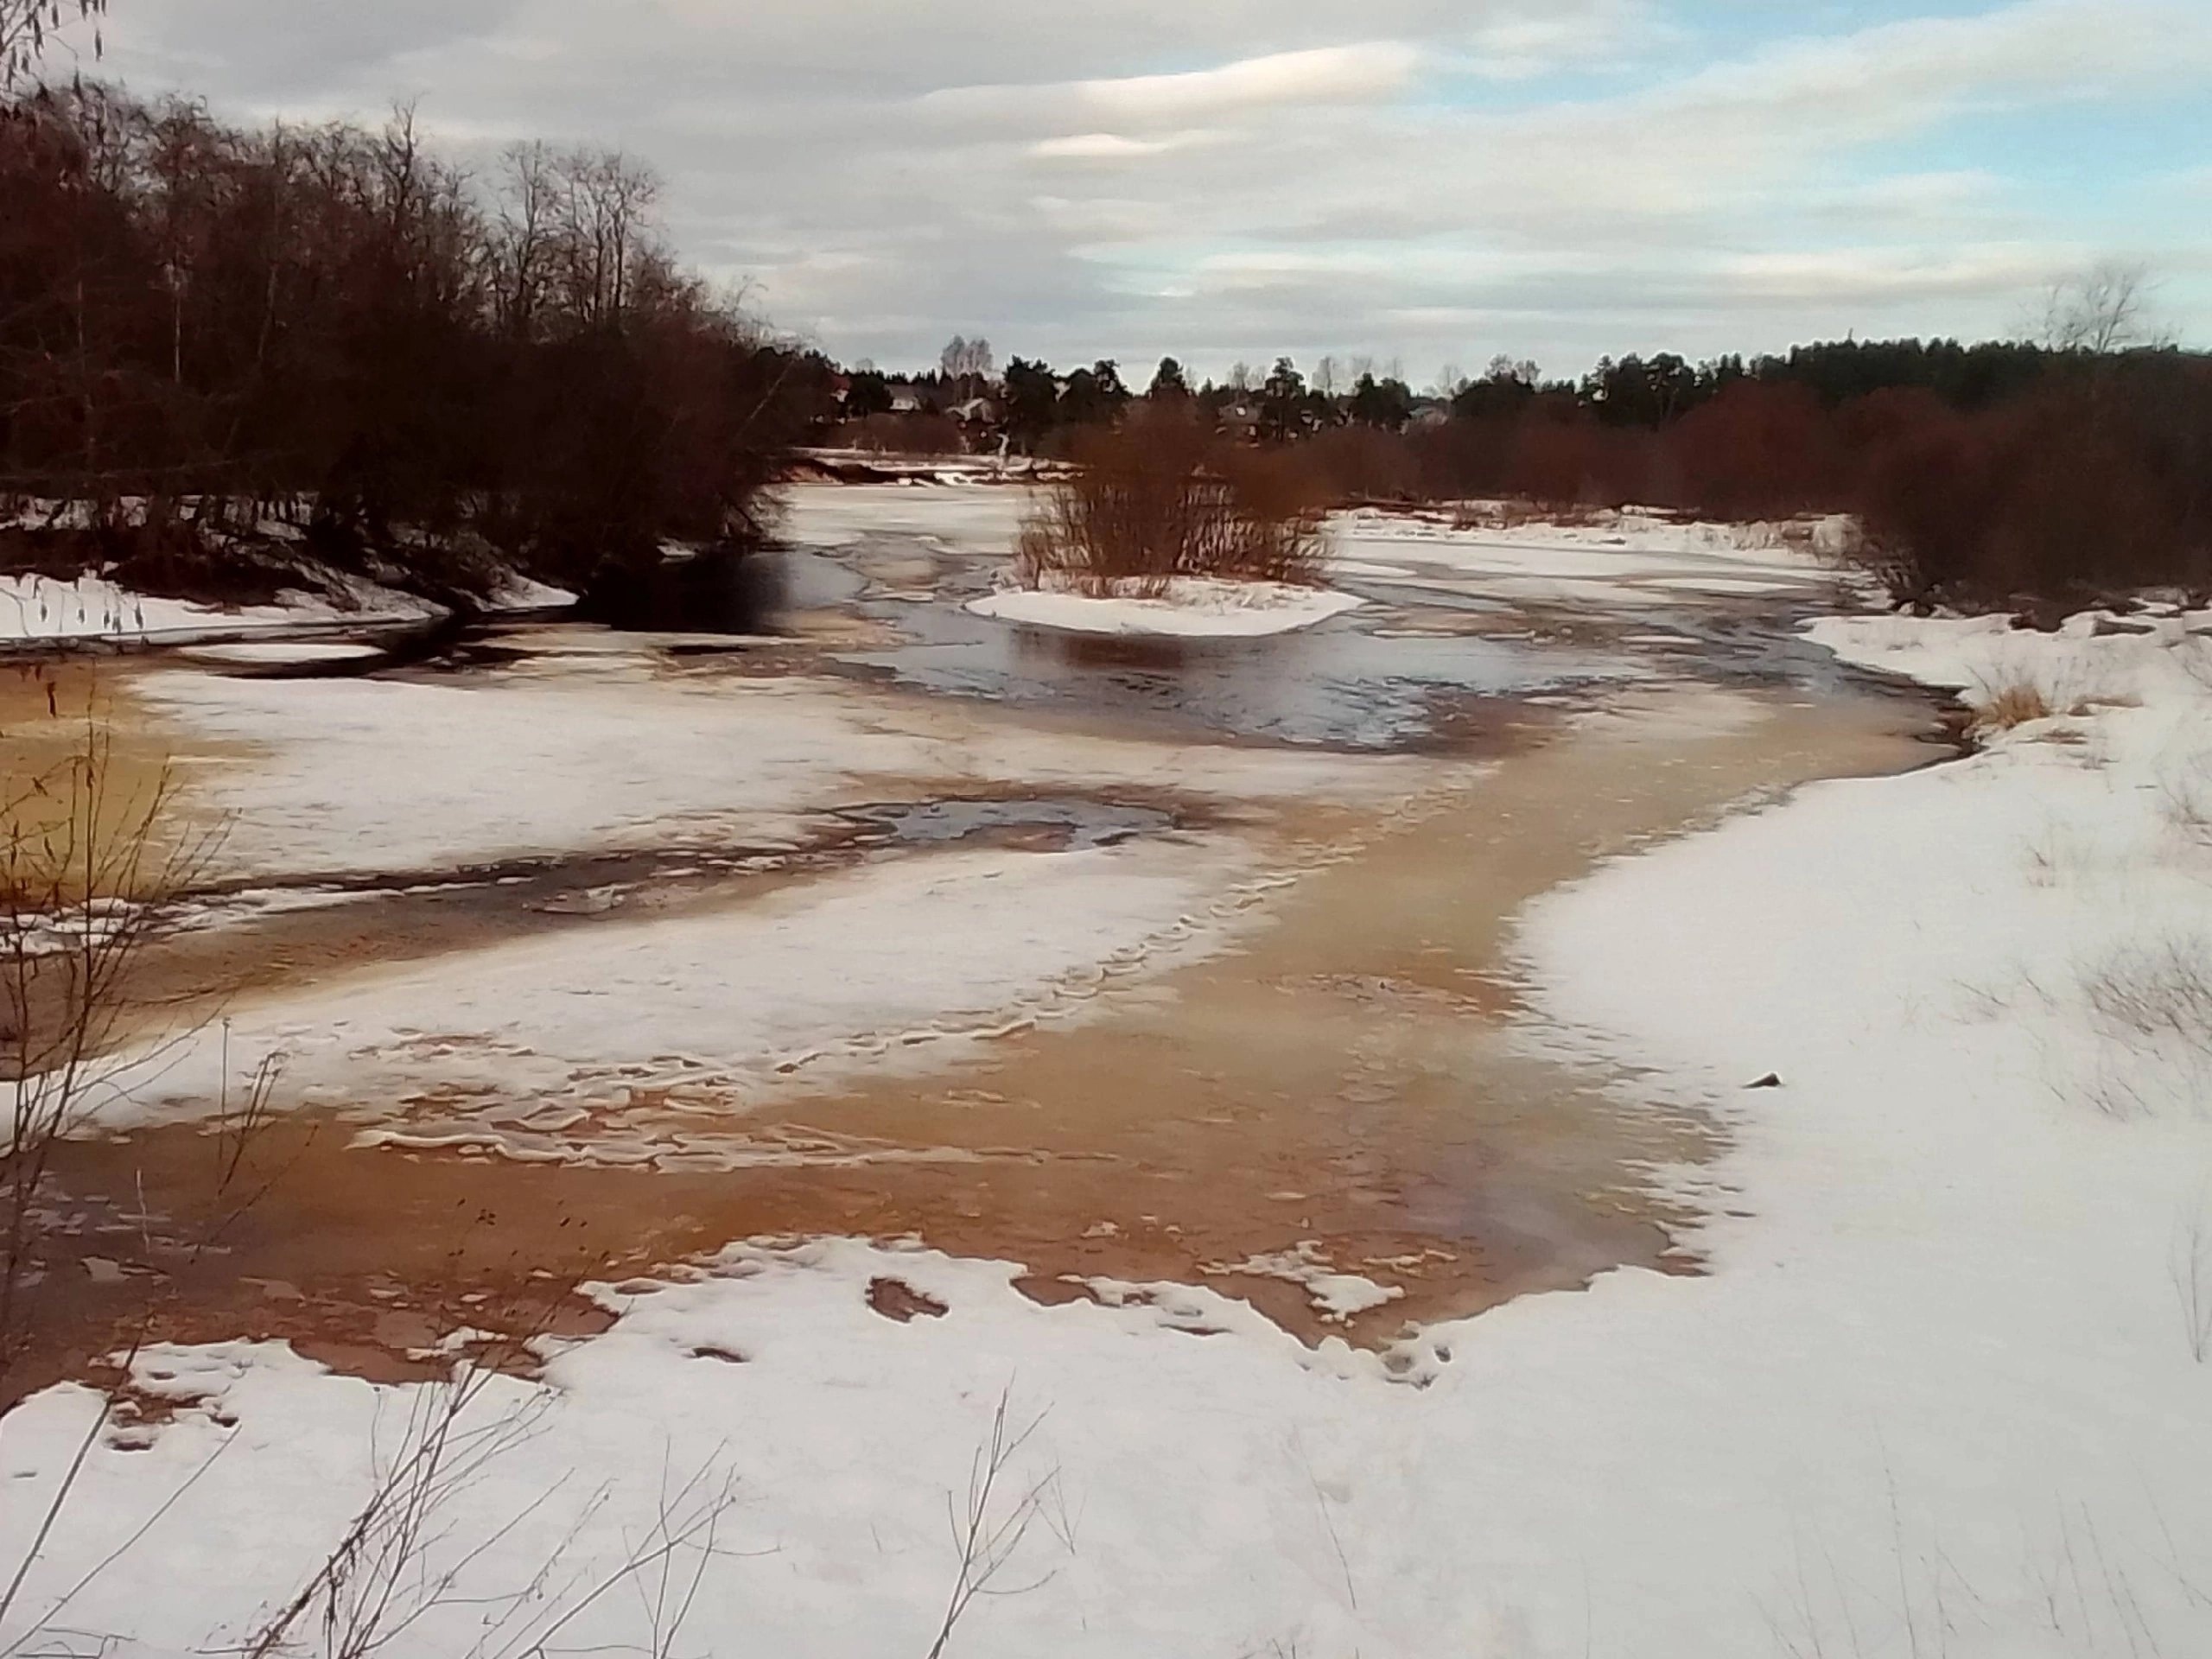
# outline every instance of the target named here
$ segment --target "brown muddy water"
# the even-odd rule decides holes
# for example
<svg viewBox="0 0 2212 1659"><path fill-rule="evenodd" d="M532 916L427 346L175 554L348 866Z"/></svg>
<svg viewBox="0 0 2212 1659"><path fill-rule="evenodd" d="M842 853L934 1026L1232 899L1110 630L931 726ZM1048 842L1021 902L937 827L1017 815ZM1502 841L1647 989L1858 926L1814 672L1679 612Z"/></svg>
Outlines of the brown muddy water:
<svg viewBox="0 0 2212 1659"><path fill-rule="evenodd" d="M735 1133L772 1156L750 1166L695 1170L516 1160L481 1146L430 1150L356 1145L357 1122L305 1113L271 1124L224 1182L224 1140L195 1125L66 1144L55 1157L38 1344L10 1382L29 1389L137 1338L285 1337L326 1362L376 1377L422 1374L448 1330L591 1329L597 1317L566 1292L576 1281L643 1274L746 1238L837 1234L914 1238L945 1251L1023 1262L1031 1294L1061 1300L1132 1281L1209 1284L1249 1300L1300 1337L1386 1344L1412 1325L1471 1313L1527 1291L1573 1287L1621 1263L1694 1272L1682 1214L1653 1190L1652 1170L1709 1156L1719 1132L1700 1116L1658 1108L1634 1078L1568 1065L1516 1042L1511 920L1526 901L1619 855L1814 779L1900 772L1931 760L1927 705L1848 686L1699 683L1674 676L1593 691L1571 711L1482 687L1405 744L1457 757L1447 784L1403 815L1293 807L1269 834L1331 850L1226 950L1100 996L1082 1021L1020 1030L925 1075L908 1073L753 1103ZM138 990L153 1002L199 1008L343 978L360 965L455 952L534 931L595 925L595 893L671 911L740 906L791 882L829 881L852 862L983 842L1038 852L1208 823L1209 804L1160 791L933 796L919 779L913 800L868 804L805 849L585 859L383 879L341 906L262 915L171 938L144 961ZM67 665L0 686L0 759L52 752L71 696L89 692ZM1323 1306L1300 1281L1325 1271L1364 1275L1392 1299L1359 1311ZM1040 706L992 700L976 717L1049 729L1067 714L1058 689ZM162 734L122 720L132 766L158 770ZM854 695L944 696L923 671Z"/></svg>

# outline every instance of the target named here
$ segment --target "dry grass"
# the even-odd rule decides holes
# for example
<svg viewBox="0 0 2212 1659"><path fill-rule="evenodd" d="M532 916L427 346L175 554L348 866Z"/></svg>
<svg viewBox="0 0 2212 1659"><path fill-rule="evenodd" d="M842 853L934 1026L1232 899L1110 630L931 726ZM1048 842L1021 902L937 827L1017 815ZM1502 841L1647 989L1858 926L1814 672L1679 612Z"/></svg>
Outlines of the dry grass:
<svg viewBox="0 0 2212 1659"><path fill-rule="evenodd" d="M2088 1096L2107 1116L2122 1118L2160 1116L2174 1110L2196 1116L2212 1116L2212 939L2176 936L2159 942L2125 946L2080 976L2080 995L2099 1034L2115 1052L2100 1079L2088 1090Z"/></svg>
<svg viewBox="0 0 2212 1659"><path fill-rule="evenodd" d="M1076 472L1051 486L1022 528L1016 551L1015 576L1027 587L1052 586L1088 594L1156 598L1178 575L1315 584L1321 575L1321 500L1292 454L1232 451L1218 446L1191 417L1172 411L1148 410L1120 429L1090 435L1077 447Z"/></svg>
<svg viewBox="0 0 2212 1659"><path fill-rule="evenodd" d="M2194 1048L2212 1052L2212 949L2202 941L2172 938L2156 945L2133 946L2118 954L2084 982L2088 1006L2113 1033L2148 1042L2177 1041Z"/></svg>
<svg viewBox="0 0 2212 1659"><path fill-rule="evenodd" d="M1976 732L2001 732L2052 717L2056 712L2042 688L2031 683L2015 682L1998 689L1976 708L1970 728Z"/></svg>
<svg viewBox="0 0 2212 1659"><path fill-rule="evenodd" d="M2160 809L2164 818L2183 837L2192 842L2212 843L2212 768L2204 757L2197 757L2184 768L2164 776L2159 783Z"/></svg>

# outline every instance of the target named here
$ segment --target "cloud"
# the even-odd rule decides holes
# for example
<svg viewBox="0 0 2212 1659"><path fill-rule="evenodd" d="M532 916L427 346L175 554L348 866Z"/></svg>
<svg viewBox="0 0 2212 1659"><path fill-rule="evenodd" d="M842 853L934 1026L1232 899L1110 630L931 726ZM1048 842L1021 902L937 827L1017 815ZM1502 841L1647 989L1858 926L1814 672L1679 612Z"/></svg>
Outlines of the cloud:
<svg viewBox="0 0 2212 1659"><path fill-rule="evenodd" d="M1120 160L1160 155L1176 147L1173 141L1162 139L1138 140L1112 133L1092 132L1042 140L1033 146L1031 153L1039 158L1055 160Z"/></svg>
<svg viewBox="0 0 2212 1659"><path fill-rule="evenodd" d="M1468 73L1498 82L1527 80L1580 66L1618 60L1670 38L1676 31L1655 8L1641 0L1608 0L1589 8L1542 6L1522 11L1505 11L1479 20L1470 31L1459 67Z"/></svg>
<svg viewBox="0 0 2212 1659"><path fill-rule="evenodd" d="M1719 0L1097 0L1058 8L1027 1L661 0L385 0L378 5L300 7L297 0L134 0L110 19L110 65L140 86L189 85L233 114L376 118L394 96L419 95L424 124L479 158L523 134L619 143L664 170L669 226L688 256L725 276L751 278L772 316L847 355L926 361L955 330L1058 359L1175 353L1203 365L1326 350L1475 362L1502 348L1569 365L1603 349L1757 349L1854 327L1969 334L2005 325L2017 308L2004 286L2116 245L2182 272L2212 257L2187 153L2152 167L2120 137L2148 111L2212 92L2212 7L2172 0L2024 0L1934 15L1813 27L1858 7L1752 8ZM1958 139L2031 111L2063 166ZM2212 329L2212 295L2177 289L2184 328Z"/></svg>
<svg viewBox="0 0 2212 1659"><path fill-rule="evenodd" d="M1421 53L1402 42L1371 41L1241 59L1208 68L1176 73L1035 84L958 86L931 92L918 102L930 115L953 122L1037 122L1125 124L1187 124L1272 106L1302 106L1381 99L1402 90L1420 64Z"/></svg>

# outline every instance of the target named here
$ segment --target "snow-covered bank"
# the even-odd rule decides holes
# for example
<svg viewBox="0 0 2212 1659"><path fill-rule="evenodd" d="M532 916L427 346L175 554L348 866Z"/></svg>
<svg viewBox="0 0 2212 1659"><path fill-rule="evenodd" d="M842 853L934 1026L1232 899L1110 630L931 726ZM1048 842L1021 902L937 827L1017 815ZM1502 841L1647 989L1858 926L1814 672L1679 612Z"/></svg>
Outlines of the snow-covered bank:
<svg viewBox="0 0 2212 1659"><path fill-rule="evenodd" d="M86 575L67 582L34 575L0 577L0 643L107 640L149 643L175 643L342 624L368 626L425 620L444 613L430 601L352 576L339 594L289 590L271 604L226 607L137 594L105 577Z"/></svg>
<svg viewBox="0 0 2212 1659"><path fill-rule="evenodd" d="M1054 588L1001 590L970 601L966 608L976 614L1028 626L1085 633L1196 638L1257 638L1303 629L1360 607L1364 601L1332 590L1274 582L1176 576L1150 592L1151 585L1133 581L1115 585L1116 590L1098 594Z"/></svg>
<svg viewBox="0 0 2212 1659"><path fill-rule="evenodd" d="M396 1659L470 1650L511 1604L538 1620L620 1567L696 1471L737 1479L680 1647L855 1656L927 1651L957 1569L944 1522L1009 1382L1017 1424L1047 1413L1004 1484L1042 1503L996 1597L977 1602L956 1644L962 1654L1425 1656L2031 1659L2193 1653L2212 1646L2212 1136L2188 966L2212 940L2212 648L2184 633L2055 639L1887 618L1824 624L1818 636L1853 656L1980 690L2030 673L2085 688L1970 760L1897 779L1823 785L1714 831L1622 860L1534 907L1520 936L1532 986L1526 1041L1602 1055L1726 1115L1734 1144L1719 1165L1679 1177L1709 1205L1707 1278L1613 1273L1586 1294L1529 1298L1412 1343L1393 1383L1382 1361L1331 1344L1313 1354L1204 1287L1048 1309L1015 1293L1010 1268L837 1242L731 1255L720 1275L629 1299L612 1334L562 1350L543 1388L500 1382L485 1408L526 1414L527 1436L453 1489L422 1584L461 1573L445 1599L384 1649ZM321 1376L279 1351L238 1347L142 1357L163 1391L210 1394L139 1452L99 1448L1 1644L191 1481L120 1564L66 1609L67 1626L168 1653L231 1641L296 1586L341 1535L420 1394ZM14 1560L90 1421L86 1394L45 1394L0 1429L9 1474L0 1546ZM633 1592L603 1598L562 1634L572 1647L648 1643ZM873 1279L898 1278L946 1309L901 1325L869 1310Z"/></svg>
<svg viewBox="0 0 2212 1659"><path fill-rule="evenodd" d="M346 627L380 627L436 620L449 613L441 604L348 572L323 568L315 570L315 588L286 588L270 603L232 606L156 596L135 591L106 576L86 573L68 581L35 575L0 576L0 646L101 640L131 645L181 645L242 637ZM519 613L561 608L575 601L569 592L511 572L482 601L491 613Z"/></svg>

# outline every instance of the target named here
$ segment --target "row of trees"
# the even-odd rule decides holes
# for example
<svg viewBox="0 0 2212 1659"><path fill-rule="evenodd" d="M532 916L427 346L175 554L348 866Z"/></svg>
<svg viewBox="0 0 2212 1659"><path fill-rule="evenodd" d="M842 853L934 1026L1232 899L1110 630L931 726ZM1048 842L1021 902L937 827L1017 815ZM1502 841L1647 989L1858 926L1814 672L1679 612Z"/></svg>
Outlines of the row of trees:
<svg viewBox="0 0 2212 1659"><path fill-rule="evenodd" d="M1096 447L1084 435L1125 423L1129 410L1175 410L1228 438L1300 450L1306 472L1334 499L1433 499L1511 496L1565 507L1646 504L1736 518L1853 512L1869 525L1885 572L1900 599L1980 601L2156 583L2212 590L2212 358L2159 342L2146 326L2142 273L2108 266L2054 289L2034 340L1964 345L1947 340L1823 342L1749 360L1732 355L1695 365L1672 354L1605 359L1579 381L1545 380L1534 364L1500 357L1474 380L1448 372L1425 395L1361 362L1349 379L1325 359L1310 381L1287 357L1261 378L1244 369L1195 389L1180 363L1164 359L1141 396L1130 391L1110 360L1058 376L1045 364L1014 358L1002 382L1004 433L1014 443L1082 456Z"/></svg>
<svg viewBox="0 0 2212 1659"><path fill-rule="evenodd" d="M399 561L429 582L467 577L472 550L491 545L551 580L587 583L652 563L670 537L739 549L758 535L760 492L829 393L830 365L766 340L735 303L677 265L652 219L658 186L652 173L614 152L517 146L489 177L472 176L426 146L405 109L382 127L233 128L189 101L143 103L99 86L23 92L0 107L0 493L95 503L104 534L128 540L151 523L219 527L296 512L327 553Z"/></svg>
<svg viewBox="0 0 2212 1659"><path fill-rule="evenodd" d="M1926 391L1954 409L1979 410L2018 398L2072 372L2082 360L2148 346L2133 331L2137 291L2126 274L2101 270L2069 286L2069 292L2089 296L2056 308L2046 340L1963 344L1951 340L1821 342L1751 359L1731 354L1697 363L1669 353L1604 359L1580 380L1545 379L1535 363L1499 355L1478 378L1447 368L1427 392L1418 392L1393 369L1378 373L1363 359L1347 376L1333 359L1324 358L1310 378L1287 356L1260 376L1240 364L1224 382L1196 386L1176 358L1163 359L1142 397L1150 401L1192 399L1209 416L1249 423L1251 435L1281 441L1351 424L1398 432L1422 413L1477 421L1526 410L1540 400L1568 401L1607 427L1656 429L1697 411L1741 383L1805 389L1830 408L1885 390ZM1116 421L1135 397L1113 359L1058 374L1046 363L1015 357L1000 384L982 388L1003 394L1006 428L1027 444L1059 428ZM871 369L855 377L863 414L890 408L887 380ZM943 376L913 383L941 407L941 386L973 397L975 378ZM964 343L956 339L945 355L950 362Z"/></svg>

